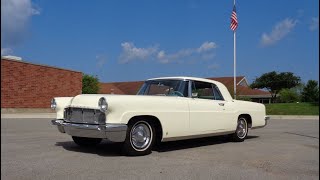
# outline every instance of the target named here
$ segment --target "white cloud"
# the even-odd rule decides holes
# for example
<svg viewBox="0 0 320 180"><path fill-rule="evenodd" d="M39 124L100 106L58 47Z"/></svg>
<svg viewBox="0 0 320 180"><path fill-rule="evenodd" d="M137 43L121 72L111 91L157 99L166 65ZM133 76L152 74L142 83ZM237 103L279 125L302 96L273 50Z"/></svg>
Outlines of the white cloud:
<svg viewBox="0 0 320 180"><path fill-rule="evenodd" d="M166 57L166 55L164 51L162 49L160 52L159 50L157 57L158 59L162 59Z"/></svg>
<svg viewBox="0 0 320 180"><path fill-rule="evenodd" d="M132 42L125 42L121 44L122 48L122 52L120 56L119 61L121 63L127 63L131 61L138 60L155 59L160 63L164 64L176 62L180 62L181 63L186 61L186 60L191 58L191 57L199 59L211 59L215 56L212 52L213 49L217 48L217 47L216 43L212 42L204 42L200 47L196 48L191 48L181 49L175 52L171 53L168 54L165 50L159 50L159 48L155 46L150 47L146 48L139 48L135 46Z"/></svg>
<svg viewBox="0 0 320 180"><path fill-rule="evenodd" d="M212 49L217 48L217 47L216 43L212 42L205 42L196 50L200 53L212 50Z"/></svg>
<svg viewBox="0 0 320 180"><path fill-rule="evenodd" d="M165 64L172 62L176 62L178 60L182 60L180 59L185 58L193 55L196 50L194 49L184 49L180 50L174 53L170 54L166 54L163 50L159 52L157 58L158 56L158 62Z"/></svg>
<svg viewBox="0 0 320 180"><path fill-rule="evenodd" d="M202 57L201 55L202 59L207 60L213 59L216 55L215 53L205 53L207 54L203 54Z"/></svg>
<svg viewBox="0 0 320 180"><path fill-rule="evenodd" d="M96 55L97 62L96 63L97 67L100 68L104 65L105 65L107 61L107 57L104 55Z"/></svg>
<svg viewBox="0 0 320 180"><path fill-rule="evenodd" d="M202 59L209 59L214 57L213 53L212 55L212 50L216 48L218 48L217 47L216 43L212 42L204 42L200 47L196 48L194 48L182 49L174 53L170 54L166 54L166 52L162 50L162 51L159 52L157 57L159 62L165 64L173 62L182 61L186 58L190 58L191 56L195 56L195 58Z"/></svg>
<svg viewBox="0 0 320 180"><path fill-rule="evenodd" d="M134 60L144 60L151 57L153 55L157 52L157 47L139 48L138 48L131 42L125 42L121 44L122 48L122 52L120 56L119 61L121 63L127 63Z"/></svg>
<svg viewBox="0 0 320 180"><path fill-rule="evenodd" d="M261 44L264 46L268 46L274 44L282 39L290 33L297 23L297 20L287 18L282 21L278 23L274 26L272 30L269 34L265 33L262 34L261 40Z"/></svg>
<svg viewBox="0 0 320 180"><path fill-rule="evenodd" d="M310 30L313 31L314 31L319 29L319 17L312 17L310 26L309 27Z"/></svg>
<svg viewBox="0 0 320 180"><path fill-rule="evenodd" d="M10 48L1 48L1 56L8 55L11 53L13 53L13 50Z"/></svg>
<svg viewBox="0 0 320 180"><path fill-rule="evenodd" d="M209 64L208 69L215 70L220 68L220 65L216 63L210 65Z"/></svg>
<svg viewBox="0 0 320 180"><path fill-rule="evenodd" d="M18 44L23 40L25 36L25 32L27 28L28 24L30 20L33 15L39 15L40 11L36 8L34 6L31 1L32 0L1 0L1 46L10 47L14 46Z"/></svg>
<svg viewBox="0 0 320 180"><path fill-rule="evenodd" d="M169 54L168 54L163 50L159 51L157 56L158 62L163 63L161 64L166 64L177 60L184 57L190 56L193 52L193 50L189 49L182 49L175 53Z"/></svg>
<svg viewBox="0 0 320 180"><path fill-rule="evenodd" d="M166 54L165 51L162 50L158 52L157 57L157 58L159 62L164 64L169 63L169 59L168 59Z"/></svg>

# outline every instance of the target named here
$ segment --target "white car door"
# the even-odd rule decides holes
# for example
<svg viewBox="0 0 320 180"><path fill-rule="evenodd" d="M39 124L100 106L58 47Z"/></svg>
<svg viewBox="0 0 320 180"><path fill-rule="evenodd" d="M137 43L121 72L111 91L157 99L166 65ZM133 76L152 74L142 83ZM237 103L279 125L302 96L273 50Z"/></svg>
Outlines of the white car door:
<svg viewBox="0 0 320 180"><path fill-rule="evenodd" d="M221 93L217 90L215 85L210 83L193 81L192 84L192 98L189 99L190 119L190 132L193 134L199 133L201 134L218 132L222 132L226 130L230 129L230 123L232 119L231 114L230 108L228 107L230 102L226 102L221 95Z"/></svg>

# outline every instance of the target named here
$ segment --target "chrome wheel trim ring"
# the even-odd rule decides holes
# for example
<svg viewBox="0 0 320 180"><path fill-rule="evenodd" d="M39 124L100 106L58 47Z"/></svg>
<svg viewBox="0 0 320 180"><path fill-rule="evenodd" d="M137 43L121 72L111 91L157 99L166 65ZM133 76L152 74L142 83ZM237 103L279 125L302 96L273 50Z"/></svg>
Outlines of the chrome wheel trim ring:
<svg viewBox="0 0 320 180"><path fill-rule="evenodd" d="M238 121L236 132L237 136L241 139L244 139L246 137L247 133L247 123L245 119L246 118L240 118Z"/></svg>
<svg viewBox="0 0 320 180"><path fill-rule="evenodd" d="M130 133L130 142L132 147L137 151L145 151L151 144L153 136L152 128L151 128L150 124L144 121L139 121L132 126Z"/></svg>

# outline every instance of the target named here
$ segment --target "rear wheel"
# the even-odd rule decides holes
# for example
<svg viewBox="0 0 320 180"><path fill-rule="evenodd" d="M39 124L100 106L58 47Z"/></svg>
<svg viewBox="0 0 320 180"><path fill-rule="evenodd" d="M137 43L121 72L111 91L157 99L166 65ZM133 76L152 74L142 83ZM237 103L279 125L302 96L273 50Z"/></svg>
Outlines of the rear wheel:
<svg viewBox="0 0 320 180"><path fill-rule="evenodd" d="M236 142L240 142L245 141L243 140L247 137L248 131L248 126L247 121L245 117L241 117L241 115L238 120L237 127L235 133L231 135L232 140Z"/></svg>
<svg viewBox="0 0 320 180"><path fill-rule="evenodd" d="M101 138L92 138L82 137L72 136L73 141L78 145L80 146L87 147L98 145L102 140Z"/></svg>
<svg viewBox="0 0 320 180"><path fill-rule="evenodd" d="M149 121L139 120L129 124L127 132L126 139L123 145L123 150L126 155L133 156L146 155L151 153L152 147L155 141L155 132L154 127L151 123L147 122Z"/></svg>

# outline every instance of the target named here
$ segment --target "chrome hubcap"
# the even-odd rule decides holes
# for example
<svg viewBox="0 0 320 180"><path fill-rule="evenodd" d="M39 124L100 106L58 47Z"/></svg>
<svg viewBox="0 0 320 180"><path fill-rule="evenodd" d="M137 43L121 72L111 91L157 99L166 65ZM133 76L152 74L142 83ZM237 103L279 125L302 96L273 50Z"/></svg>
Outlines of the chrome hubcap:
<svg viewBox="0 0 320 180"><path fill-rule="evenodd" d="M247 130L247 124L245 120L245 119L242 118L238 120L238 123L236 132L238 137L242 139L243 138L246 136Z"/></svg>
<svg viewBox="0 0 320 180"><path fill-rule="evenodd" d="M143 150L147 148L150 144L152 136L151 128L148 124L142 123L137 123L132 129L130 134L131 136L131 143L136 150Z"/></svg>

